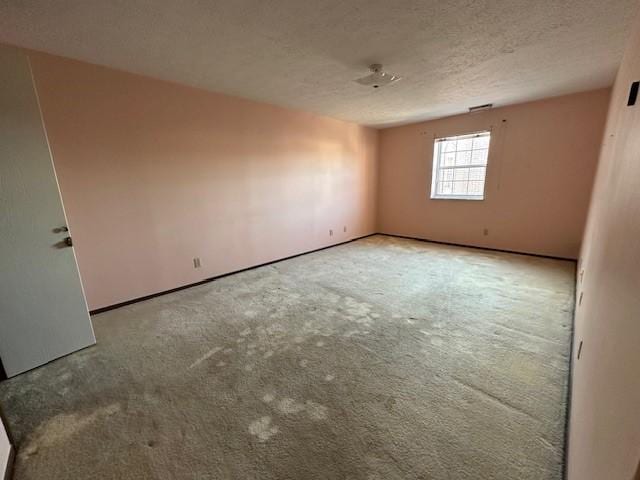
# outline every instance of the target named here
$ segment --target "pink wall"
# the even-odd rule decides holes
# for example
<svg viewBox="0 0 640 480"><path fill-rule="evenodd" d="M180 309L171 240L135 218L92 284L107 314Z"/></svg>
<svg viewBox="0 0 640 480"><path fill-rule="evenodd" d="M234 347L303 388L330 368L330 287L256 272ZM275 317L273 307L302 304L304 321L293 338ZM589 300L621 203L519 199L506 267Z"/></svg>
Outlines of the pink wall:
<svg viewBox="0 0 640 480"><path fill-rule="evenodd" d="M375 194L377 171L377 131L339 121L177 85L31 51L32 66L89 305L93 309L202 280L206 278L369 234L375 231ZM195 270L191 259L201 257L202 268Z"/></svg>
<svg viewBox="0 0 640 480"><path fill-rule="evenodd" d="M378 206L378 228L381 232L455 243L571 258L577 258L600 147L610 89L594 91L554 98L383 130L380 134L380 164ZM434 138L472 132L491 128L492 133L484 201L430 200L431 174Z"/></svg>
<svg viewBox="0 0 640 480"><path fill-rule="evenodd" d="M575 344L583 343L580 360L574 359L572 402L569 433L568 480L629 480L640 477L640 101L633 107L626 106L631 81L640 81L640 16L628 45L612 94L612 98L581 257L577 289L583 300L576 305Z"/></svg>

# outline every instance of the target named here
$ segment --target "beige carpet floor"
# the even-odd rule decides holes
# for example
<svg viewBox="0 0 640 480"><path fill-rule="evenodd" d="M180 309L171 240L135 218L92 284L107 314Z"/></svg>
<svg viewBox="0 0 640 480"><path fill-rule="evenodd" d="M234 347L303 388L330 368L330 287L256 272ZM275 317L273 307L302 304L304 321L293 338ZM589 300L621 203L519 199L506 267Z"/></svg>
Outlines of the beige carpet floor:
<svg viewBox="0 0 640 480"><path fill-rule="evenodd" d="M446 246L376 235L362 240L230 276L203 285L93 316L97 345L0 384L0 401L19 447L15 470L15 480L87 479L390 480L410 479L561 480L571 324L574 294L574 262Z"/></svg>

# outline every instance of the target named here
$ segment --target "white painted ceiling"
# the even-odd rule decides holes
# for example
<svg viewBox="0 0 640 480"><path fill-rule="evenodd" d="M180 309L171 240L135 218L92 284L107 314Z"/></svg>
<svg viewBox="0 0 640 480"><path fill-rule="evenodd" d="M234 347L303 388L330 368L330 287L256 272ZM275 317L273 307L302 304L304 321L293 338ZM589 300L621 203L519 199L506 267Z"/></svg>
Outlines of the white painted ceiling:
<svg viewBox="0 0 640 480"><path fill-rule="evenodd" d="M621 57L629 24L635 12L635 0L175 0L0 0L0 41L193 86L379 127L444 116L465 111L470 106L486 103L503 105L611 85ZM367 73L368 63L383 62L385 69L404 78L378 91L352 82Z"/></svg>

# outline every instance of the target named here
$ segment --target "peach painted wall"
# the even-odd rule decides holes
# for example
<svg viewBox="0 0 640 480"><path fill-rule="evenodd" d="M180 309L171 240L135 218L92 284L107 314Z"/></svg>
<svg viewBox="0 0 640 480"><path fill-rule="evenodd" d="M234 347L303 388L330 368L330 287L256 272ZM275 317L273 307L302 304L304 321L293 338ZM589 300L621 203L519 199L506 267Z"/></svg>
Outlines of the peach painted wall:
<svg viewBox="0 0 640 480"><path fill-rule="evenodd" d="M554 98L383 130L380 135L380 150L378 212L378 227L381 232L454 243L571 258L578 256L606 116L609 88ZM430 200L431 174L434 138L485 130L492 131L484 201Z"/></svg>
<svg viewBox="0 0 640 480"><path fill-rule="evenodd" d="M373 233L375 229L375 194L377 171L377 131L348 123L209 92L31 51L32 66L89 307L95 309L198 281L210 277ZM193 269L192 257L200 257L202 269Z"/></svg>
<svg viewBox="0 0 640 480"><path fill-rule="evenodd" d="M574 356L572 398L569 433L568 480L625 480L640 479L640 97L636 106L626 106L631 82L640 80L640 17L638 17L615 83L581 256L577 287L578 297L583 299L576 306L574 345L583 344L580 360Z"/></svg>

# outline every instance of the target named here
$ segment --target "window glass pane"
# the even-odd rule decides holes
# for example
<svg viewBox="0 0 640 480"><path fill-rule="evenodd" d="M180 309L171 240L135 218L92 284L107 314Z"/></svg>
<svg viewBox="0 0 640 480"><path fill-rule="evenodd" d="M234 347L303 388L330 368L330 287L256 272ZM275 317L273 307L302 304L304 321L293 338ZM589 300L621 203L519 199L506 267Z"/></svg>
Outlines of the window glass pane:
<svg viewBox="0 0 640 480"><path fill-rule="evenodd" d="M438 185L438 193L441 194L451 194L452 192L452 182L440 182Z"/></svg>
<svg viewBox="0 0 640 480"><path fill-rule="evenodd" d="M472 159L471 163L475 165L487 165L488 150L484 149L480 150L474 150L472 153Z"/></svg>
<svg viewBox="0 0 640 480"><path fill-rule="evenodd" d="M466 138L464 139L459 139L457 142L457 151L466 150L472 150L473 140L472 138Z"/></svg>
<svg viewBox="0 0 640 480"><path fill-rule="evenodd" d="M456 141L454 140L452 141L445 141L441 142L442 144L442 152L455 152L456 150Z"/></svg>
<svg viewBox="0 0 640 480"><path fill-rule="evenodd" d="M454 171L454 176L453 180L458 181L467 181L469 178L469 169L465 168L461 168L457 169L453 169Z"/></svg>
<svg viewBox="0 0 640 480"><path fill-rule="evenodd" d="M468 165L471 163L472 153L471 151L466 151L460 152L460 151L456 153L455 164L458 165Z"/></svg>
<svg viewBox="0 0 640 480"><path fill-rule="evenodd" d="M468 182L464 181L466 182L453 182L453 194L458 195L466 195L467 191L467 186Z"/></svg>
<svg viewBox="0 0 640 480"><path fill-rule="evenodd" d="M473 149L488 149L489 145L489 138L491 138L487 135L485 136L475 137L473 140Z"/></svg>
<svg viewBox="0 0 640 480"><path fill-rule="evenodd" d="M474 168L470 168L469 171L469 180L479 181L484 180L485 174L485 167L478 167Z"/></svg>
<svg viewBox="0 0 640 480"><path fill-rule="evenodd" d="M484 186L484 182L482 181L470 181L468 185L468 194L471 195L482 195L483 193Z"/></svg>
<svg viewBox="0 0 640 480"><path fill-rule="evenodd" d="M450 181L454 180L454 175L455 169L442 169L440 173L440 181Z"/></svg>
<svg viewBox="0 0 640 480"><path fill-rule="evenodd" d="M452 153L444 153L442 156L442 161L441 166L453 166L455 163L456 153L454 152L450 152Z"/></svg>

